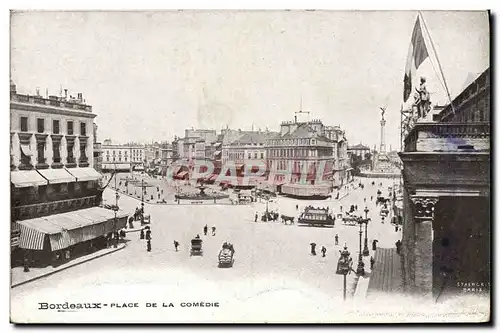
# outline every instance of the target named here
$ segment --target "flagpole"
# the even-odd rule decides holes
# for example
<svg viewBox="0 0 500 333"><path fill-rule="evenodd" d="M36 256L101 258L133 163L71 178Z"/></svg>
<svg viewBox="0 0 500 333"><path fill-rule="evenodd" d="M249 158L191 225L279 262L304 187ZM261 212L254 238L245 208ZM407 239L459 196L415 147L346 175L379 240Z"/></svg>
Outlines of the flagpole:
<svg viewBox="0 0 500 333"><path fill-rule="evenodd" d="M422 13L421 11L418 11L418 15L419 15L423 23L423 25L426 31L432 46L438 65L440 72L442 76L447 95L449 99L452 110L452 111L455 115L455 109L454 109L452 101L443 71L442 67L439 60L432 38L428 29Z"/></svg>

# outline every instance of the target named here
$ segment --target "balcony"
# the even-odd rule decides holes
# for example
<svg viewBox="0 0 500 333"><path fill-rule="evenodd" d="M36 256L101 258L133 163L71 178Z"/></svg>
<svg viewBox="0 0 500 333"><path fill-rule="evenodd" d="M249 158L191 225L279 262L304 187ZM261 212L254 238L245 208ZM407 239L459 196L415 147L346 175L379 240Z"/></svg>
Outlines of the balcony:
<svg viewBox="0 0 500 333"><path fill-rule="evenodd" d="M29 219L72 211L82 209L93 207L99 205L99 197L94 195L95 196L89 196L72 199L63 200L18 206L13 208L12 211L13 220L22 220Z"/></svg>
<svg viewBox="0 0 500 333"><path fill-rule="evenodd" d="M465 151L476 151L489 152L490 148L490 122L472 122L470 123L416 123L405 139L405 152L442 152Z"/></svg>
<svg viewBox="0 0 500 333"><path fill-rule="evenodd" d="M46 105L48 106L60 108L67 109L79 110L87 112L92 112L92 107L88 105L84 104L79 100L72 100L70 101L62 99L48 99L41 96L34 96L19 94L11 94L11 102L18 102L30 104Z"/></svg>

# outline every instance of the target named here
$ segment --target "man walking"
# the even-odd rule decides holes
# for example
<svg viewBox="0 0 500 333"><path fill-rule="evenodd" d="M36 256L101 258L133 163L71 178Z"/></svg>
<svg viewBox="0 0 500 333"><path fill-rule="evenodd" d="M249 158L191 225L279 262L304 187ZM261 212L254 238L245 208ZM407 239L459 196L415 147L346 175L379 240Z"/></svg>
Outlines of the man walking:
<svg viewBox="0 0 500 333"><path fill-rule="evenodd" d="M325 247L323 245L321 250L322 254L322 257L325 257L326 255L326 251L327 251Z"/></svg>
<svg viewBox="0 0 500 333"><path fill-rule="evenodd" d="M256 211L255 216L255 221L256 223L258 218L258 214Z"/></svg>
<svg viewBox="0 0 500 333"><path fill-rule="evenodd" d="M178 248L179 244L175 239L174 242L175 251L178 252Z"/></svg>
<svg viewBox="0 0 500 333"><path fill-rule="evenodd" d="M335 245L339 245L338 244L339 237L337 233L335 236Z"/></svg>
<svg viewBox="0 0 500 333"><path fill-rule="evenodd" d="M212 236L215 236L216 231L216 227L214 225L212 228Z"/></svg>
<svg viewBox="0 0 500 333"><path fill-rule="evenodd" d="M207 235L208 231L208 227L206 224L203 229L205 237Z"/></svg>

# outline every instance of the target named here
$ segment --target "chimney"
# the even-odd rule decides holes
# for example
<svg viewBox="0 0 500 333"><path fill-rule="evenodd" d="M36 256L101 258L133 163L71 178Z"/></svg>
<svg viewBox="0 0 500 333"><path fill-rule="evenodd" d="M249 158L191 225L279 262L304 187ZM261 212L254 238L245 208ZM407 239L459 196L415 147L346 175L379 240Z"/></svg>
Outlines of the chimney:
<svg viewBox="0 0 500 333"><path fill-rule="evenodd" d="M82 93L77 93L77 99L81 102L83 99Z"/></svg>
<svg viewBox="0 0 500 333"><path fill-rule="evenodd" d="M68 95L68 89L64 89L65 94L64 98L67 99Z"/></svg>

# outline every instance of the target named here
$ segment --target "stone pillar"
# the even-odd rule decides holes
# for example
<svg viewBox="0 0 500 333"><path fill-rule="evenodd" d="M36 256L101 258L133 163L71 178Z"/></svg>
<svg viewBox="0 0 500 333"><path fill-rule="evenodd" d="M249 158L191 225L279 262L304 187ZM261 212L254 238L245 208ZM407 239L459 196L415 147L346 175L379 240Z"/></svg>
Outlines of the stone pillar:
<svg viewBox="0 0 500 333"><path fill-rule="evenodd" d="M80 158L81 158L80 153L80 140L78 136L76 136L75 139L74 144L74 148L73 152L74 152L75 161L79 166Z"/></svg>
<svg viewBox="0 0 500 333"><path fill-rule="evenodd" d="M11 146L13 158L13 162L17 170L17 168L21 162L21 158L20 143L19 138L17 133L16 133L12 135L12 148Z"/></svg>
<svg viewBox="0 0 500 333"><path fill-rule="evenodd" d="M60 145L60 149L61 163L65 165L66 163L67 165L67 142L65 137L62 137L61 140Z"/></svg>
<svg viewBox="0 0 500 333"><path fill-rule="evenodd" d="M32 154L31 155L30 159L30 163L34 168L37 164L37 159L38 155L37 146L37 141L35 135L31 135L30 140L30 150Z"/></svg>
<svg viewBox="0 0 500 333"><path fill-rule="evenodd" d="M54 158L53 149L53 143L52 139L50 135L48 135L45 142L45 152L46 164L50 165L49 166L53 164L53 156Z"/></svg>
<svg viewBox="0 0 500 333"><path fill-rule="evenodd" d="M414 283L416 288L416 292L425 297L432 298L433 282L433 230L434 208L439 198L412 196L415 230L415 234L414 253L415 257L414 268L415 279Z"/></svg>
<svg viewBox="0 0 500 333"><path fill-rule="evenodd" d="M383 118L380 122L381 126L381 134L380 149L380 153L384 153L386 152L385 143L385 126L386 122Z"/></svg>

